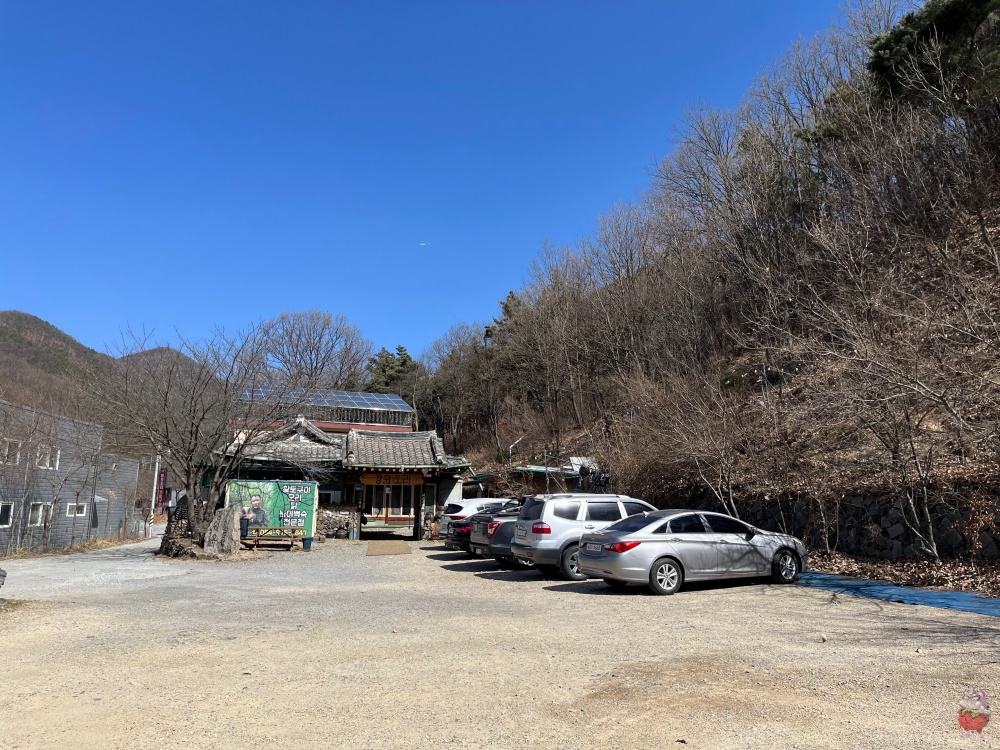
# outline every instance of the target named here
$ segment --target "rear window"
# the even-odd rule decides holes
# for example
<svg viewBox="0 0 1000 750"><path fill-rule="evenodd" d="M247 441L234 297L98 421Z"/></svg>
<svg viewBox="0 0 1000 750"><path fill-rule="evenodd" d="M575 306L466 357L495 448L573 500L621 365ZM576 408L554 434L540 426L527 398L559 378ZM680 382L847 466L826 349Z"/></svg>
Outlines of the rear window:
<svg viewBox="0 0 1000 750"><path fill-rule="evenodd" d="M442 514L451 515L461 513L463 510L463 506L452 503L447 505L446 506Z"/></svg>
<svg viewBox="0 0 1000 750"><path fill-rule="evenodd" d="M538 500L530 499L524 505L519 516L519 520L537 520L541 518L543 507L544 509L544 501Z"/></svg>
<svg viewBox="0 0 1000 750"><path fill-rule="evenodd" d="M608 531L619 531L629 533L639 531L650 525L652 519L647 518L645 514L640 515L633 515L608 527Z"/></svg>
<svg viewBox="0 0 1000 750"><path fill-rule="evenodd" d="M580 501L559 501L554 504L553 515L560 518L571 520L576 520L581 505Z"/></svg>
<svg viewBox="0 0 1000 750"><path fill-rule="evenodd" d="M617 521L622 517L617 502L588 502L587 520L604 521Z"/></svg>

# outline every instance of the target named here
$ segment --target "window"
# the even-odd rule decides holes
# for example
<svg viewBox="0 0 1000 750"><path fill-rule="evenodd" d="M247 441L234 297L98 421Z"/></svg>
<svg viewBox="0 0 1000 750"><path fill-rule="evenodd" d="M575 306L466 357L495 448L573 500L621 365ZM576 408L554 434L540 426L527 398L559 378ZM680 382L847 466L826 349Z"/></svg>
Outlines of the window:
<svg viewBox="0 0 1000 750"><path fill-rule="evenodd" d="M57 470L59 466L60 450L50 445L44 444L39 444L36 450L36 466L43 469L53 470Z"/></svg>
<svg viewBox="0 0 1000 750"><path fill-rule="evenodd" d="M671 533L706 533L706 529L700 517L692 514L678 517L671 520L669 524Z"/></svg>
<svg viewBox="0 0 1000 750"><path fill-rule="evenodd" d="M600 521L616 521L621 519L621 512L617 502L588 502L587 509L587 520Z"/></svg>
<svg viewBox="0 0 1000 750"><path fill-rule="evenodd" d="M569 520L576 520L578 515L581 503L578 501L559 501L554 504L553 514L557 517Z"/></svg>
<svg viewBox="0 0 1000 750"><path fill-rule="evenodd" d="M727 516L715 515L708 515L707 518L713 531L717 533L727 533L745 535L748 533L748 527L737 520Z"/></svg>
<svg viewBox="0 0 1000 750"><path fill-rule="evenodd" d="M9 439L2 439L0 442L0 464L18 465L20 461L20 451L22 446L22 442Z"/></svg>
<svg viewBox="0 0 1000 750"><path fill-rule="evenodd" d="M649 507L643 503L631 501L633 502L623 502L625 510L626 516L634 515L640 513L645 513L650 511Z"/></svg>
<svg viewBox="0 0 1000 750"><path fill-rule="evenodd" d="M640 531L644 529L654 522L654 519L649 517L644 514L640 515L636 514L614 524L607 529L610 531L618 531L626 533L631 533Z"/></svg>
<svg viewBox="0 0 1000 750"><path fill-rule="evenodd" d="M87 515L87 503L69 503L67 506L67 517L83 517Z"/></svg>
<svg viewBox="0 0 1000 750"><path fill-rule="evenodd" d="M541 500L529 499L522 508L519 516L519 520L537 520L541 518L542 513L545 503Z"/></svg>
<svg viewBox="0 0 1000 750"><path fill-rule="evenodd" d="M0 527L7 527L11 526L13 503L2 503L0 506Z"/></svg>
<svg viewBox="0 0 1000 750"><path fill-rule="evenodd" d="M50 519L51 513L51 504L47 503L32 503L30 509L28 523L29 526L38 527L47 525Z"/></svg>

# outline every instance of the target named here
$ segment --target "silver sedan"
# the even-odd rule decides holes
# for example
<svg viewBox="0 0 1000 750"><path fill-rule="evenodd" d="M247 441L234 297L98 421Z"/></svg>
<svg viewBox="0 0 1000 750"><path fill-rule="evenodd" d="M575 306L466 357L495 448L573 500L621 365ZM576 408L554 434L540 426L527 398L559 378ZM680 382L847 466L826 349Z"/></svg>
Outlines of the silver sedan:
<svg viewBox="0 0 1000 750"><path fill-rule="evenodd" d="M792 583L806 566L807 554L802 541L789 535L759 530L727 515L677 508L631 516L597 533L586 534L581 538L578 556L580 573L600 578L612 586L624 586L630 583L645 583L656 594L674 594L684 582L727 578L770 576L775 583Z"/></svg>

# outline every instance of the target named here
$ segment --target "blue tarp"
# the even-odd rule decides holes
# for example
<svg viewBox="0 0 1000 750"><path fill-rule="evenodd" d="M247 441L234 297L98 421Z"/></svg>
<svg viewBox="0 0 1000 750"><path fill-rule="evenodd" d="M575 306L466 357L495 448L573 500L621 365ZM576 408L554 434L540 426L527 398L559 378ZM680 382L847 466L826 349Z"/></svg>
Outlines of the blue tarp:
<svg viewBox="0 0 1000 750"><path fill-rule="evenodd" d="M984 598L973 592L957 591L941 591L909 587L830 574L814 572L803 572L798 579L799 585L823 590L892 602L921 605L958 610L980 614L1000 617L1000 599Z"/></svg>

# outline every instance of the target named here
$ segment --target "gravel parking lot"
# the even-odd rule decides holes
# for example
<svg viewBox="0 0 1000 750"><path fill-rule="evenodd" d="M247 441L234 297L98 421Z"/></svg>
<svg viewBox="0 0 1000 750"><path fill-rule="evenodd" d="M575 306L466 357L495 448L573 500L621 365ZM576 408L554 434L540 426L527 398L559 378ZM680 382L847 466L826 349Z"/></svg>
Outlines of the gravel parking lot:
<svg viewBox="0 0 1000 750"><path fill-rule="evenodd" d="M366 557L364 542L328 542L307 553L265 553L224 563L153 558L149 543L84 554L7 562L8 582L1 594L17 601L0 609L5 665L0 674L0 748L348 747L743 748L862 748L969 747L956 724L957 704L968 684L980 684L991 697L1000 696L1000 619L958 612L884 603L802 588L753 583L695 585L670 598L609 589L600 582L570 583L529 572L507 572L434 544L412 544L414 555ZM978 747L997 747L1000 727L990 726Z"/></svg>

